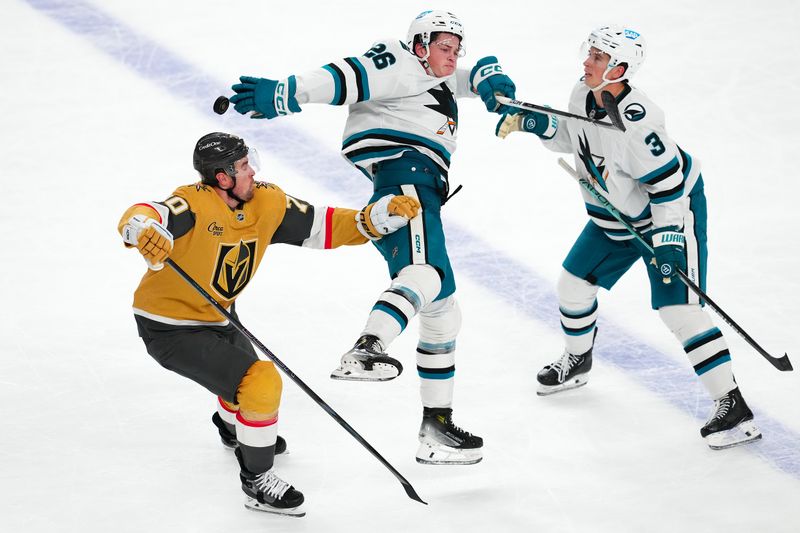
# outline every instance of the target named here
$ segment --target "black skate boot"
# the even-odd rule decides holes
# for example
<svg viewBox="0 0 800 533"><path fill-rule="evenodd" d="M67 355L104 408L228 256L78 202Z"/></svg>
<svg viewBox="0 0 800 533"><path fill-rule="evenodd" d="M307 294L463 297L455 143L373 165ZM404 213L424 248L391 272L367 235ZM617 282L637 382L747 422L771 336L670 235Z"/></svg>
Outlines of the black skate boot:
<svg viewBox="0 0 800 533"><path fill-rule="evenodd" d="M231 431L222 419L218 412L215 412L212 416L212 422L217 428L223 445L230 449L234 449L238 447L238 442L235 433ZM276 455L288 453L285 439L278 435L276 440L275 449L275 453Z"/></svg>
<svg viewBox="0 0 800 533"><path fill-rule="evenodd" d="M482 451L483 441L481 437L475 436L454 425L452 421L452 408L432 408L424 407L423 417L419 432L420 445L416 455L416 462L424 464L449 465L461 465L474 464L482 460Z"/></svg>
<svg viewBox="0 0 800 533"><path fill-rule="evenodd" d="M709 447L716 450L729 448L752 442L762 438L761 433L753 421L753 413L746 404L738 387L714 401L714 409L708 421L701 429L701 436L705 438Z"/></svg>
<svg viewBox="0 0 800 533"><path fill-rule="evenodd" d="M340 366L331 373L331 379L361 381L385 381L393 379L401 374L403 369L399 361L387 355L380 340L375 335L362 335L351 349L342 356Z"/></svg>
<svg viewBox="0 0 800 533"><path fill-rule="evenodd" d="M551 364L544 367L537 375L537 380L540 385L536 395L543 396L585 385L588 381L588 374L592 366L592 348L580 355L569 354L566 350L560 358Z"/></svg>
<svg viewBox="0 0 800 533"><path fill-rule="evenodd" d="M241 486L247 497L245 504L247 508L255 510L298 517L305 516L305 511L301 506L305 500L303 494L288 483L279 478L275 472L274 467L265 472L258 474L250 472L245 467L241 455L241 450L237 447L235 451L241 469L240 474Z"/></svg>

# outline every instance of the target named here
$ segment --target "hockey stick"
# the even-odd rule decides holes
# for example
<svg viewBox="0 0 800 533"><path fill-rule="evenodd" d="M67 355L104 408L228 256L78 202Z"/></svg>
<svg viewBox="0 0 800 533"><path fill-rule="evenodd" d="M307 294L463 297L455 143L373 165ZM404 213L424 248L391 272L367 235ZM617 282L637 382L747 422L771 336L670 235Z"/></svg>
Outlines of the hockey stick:
<svg viewBox="0 0 800 533"><path fill-rule="evenodd" d="M376 450L318 395L251 333L229 312L221 305L201 286L178 265L172 260L168 258L164 261L172 268L207 301L252 343L277 366L339 424L389 470L401 483L409 498L427 505L419 496L411 484Z"/></svg>
<svg viewBox="0 0 800 533"><path fill-rule="evenodd" d="M611 123L604 122L591 118L555 109L497 95L496 99L499 103L516 108L537 111L542 113L555 115L588 122L601 127L618 130L624 132L626 129L619 113L614 96L607 91L602 91L601 96L606 111Z"/></svg>
<svg viewBox="0 0 800 533"><path fill-rule="evenodd" d="M682 270L678 269L676 274L687 287L710 306L731 328L748 342L753 348L776 368L781 371L792 371L793 367L786 353L781 357L777 358L772 356L767 352L728 315L698 286ZM581 177L563 158L558 158L559 165L564 169L618 221L654 256L654 251L651 245L638 230L625 220L621 214L587 179Z"/></svg>

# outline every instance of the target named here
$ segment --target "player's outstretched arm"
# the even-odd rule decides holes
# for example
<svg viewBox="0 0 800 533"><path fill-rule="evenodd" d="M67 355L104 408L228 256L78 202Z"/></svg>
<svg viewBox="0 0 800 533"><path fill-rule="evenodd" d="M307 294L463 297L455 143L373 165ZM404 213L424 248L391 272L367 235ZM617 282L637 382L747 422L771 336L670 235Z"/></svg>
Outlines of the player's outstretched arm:
<svg viewBox="0 0 800 533"><path fill-rule="evenodd" d="M252 113L251 118L265 118L270 119L302 111L296 99L296 79L294 75L282 80L276 80L246 76L240 76L240 83L233 85L232 89L236 94L230 98L230 102L234 104L234 109L241 114Z"/></svg>
<svg viewBox="0 0 800 533"><path fill-rule="evenodd" d="M147 206L137 205L127 210L118 224L118 229L126 246L137 248L147 262L148 267L152 270L161 270L165 259L170 255L174 242L172 234L148 212L160 217L157 212Z"/></svg>

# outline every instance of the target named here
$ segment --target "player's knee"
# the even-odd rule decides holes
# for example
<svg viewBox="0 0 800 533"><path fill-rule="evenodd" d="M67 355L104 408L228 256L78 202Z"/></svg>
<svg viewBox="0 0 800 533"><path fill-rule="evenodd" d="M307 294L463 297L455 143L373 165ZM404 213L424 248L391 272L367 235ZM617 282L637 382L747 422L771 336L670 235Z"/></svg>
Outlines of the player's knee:
<svg viewBox="0 0 800 533"><path fill-rule="evenodd" d="M408 265L400 270L398 274L393 281L391 285L401 285L415 292L420 299L422 308L433 301L441 290L441 285L442 281L439 273L432 265Z"/></svg>
<svg viewBox="0 0 800 533"><path fill-rule="evenodd" d="M560 305L568 309L581 309L590 307L596 298L598 287L581 278L577 277L563 268L557 284L557 291Z"/></svg>
<svg viewBox="0 0 800 533"><path fill-rule="evenodd" d="M681 305L674 305L662 307L658 310L660 318L669 329L679 338L687 338L699 332L705 331L714 326L711 319L702 307L697 304L685 304Z"/></svg>
<svg viewBox="0 0 800 533"><path fill-rule="evenodd" d="M282 382L280 376L272 362L258 360L250 367L239 385L237 397L239 405L241 411L264 414L271 414L277 412L280 404L282 389Z"/></svg>
<svg viewBox="0 0 800 533"><path fill-rule="evenodd" d="M461 328L462 318L460 307L455 297L451 295L445 299L434 302L425 307L420 313L420 337L422 341L437 343L453 341L457 336Z"/></svg>

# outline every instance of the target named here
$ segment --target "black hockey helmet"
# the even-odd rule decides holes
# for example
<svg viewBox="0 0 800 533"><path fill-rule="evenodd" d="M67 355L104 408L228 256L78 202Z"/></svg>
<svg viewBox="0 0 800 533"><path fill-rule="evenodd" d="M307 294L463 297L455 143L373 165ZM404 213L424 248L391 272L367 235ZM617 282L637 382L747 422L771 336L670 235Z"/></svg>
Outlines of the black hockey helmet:
<svg viewBox="0 0 800 533"><path fill-rule="evenodd" d="M200 174L202 178L202 183L214 186L218 185L216 174L221 171L234 178L236 173L234 166L235 162L247 156L249 149L242 138L234 135L220 132L215 132L202 136L195 145L193 157L193 166Z"/></svg>

